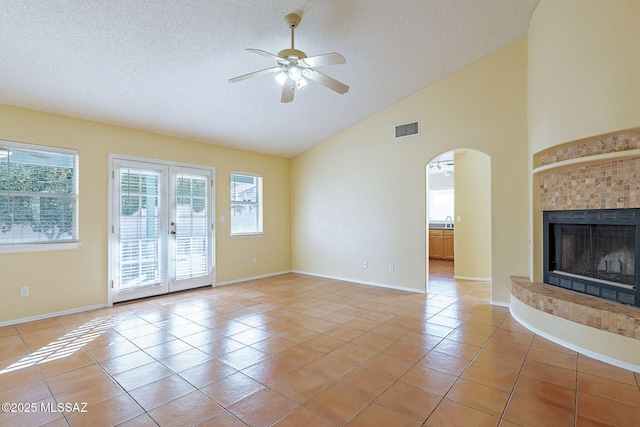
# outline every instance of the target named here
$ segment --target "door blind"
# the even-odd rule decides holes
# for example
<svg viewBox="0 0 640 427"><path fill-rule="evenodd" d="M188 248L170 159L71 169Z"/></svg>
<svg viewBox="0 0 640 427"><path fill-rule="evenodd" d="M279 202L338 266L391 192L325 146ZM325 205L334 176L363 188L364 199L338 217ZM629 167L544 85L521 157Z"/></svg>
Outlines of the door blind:
<svg viewBox="0 0 640 427"><path fill-rule="evenodd" d="M160 202L160 174L154 171L123 168L120 172L120 213L119 218L120 240L120 269L121 289L125 290L158 284L161 279L161 238Z"/></svg>
<svg viewBox="0 0 640 427"><path fill-rule="evenodd" d="M175 210L176 214L175 223L176 243L175 252L175 280L180 281L204 276L209 274L209 253L210 249L208 211L209 202L208 197L208 180L206 176L178 174L175 176L176 202Z"/></svg>

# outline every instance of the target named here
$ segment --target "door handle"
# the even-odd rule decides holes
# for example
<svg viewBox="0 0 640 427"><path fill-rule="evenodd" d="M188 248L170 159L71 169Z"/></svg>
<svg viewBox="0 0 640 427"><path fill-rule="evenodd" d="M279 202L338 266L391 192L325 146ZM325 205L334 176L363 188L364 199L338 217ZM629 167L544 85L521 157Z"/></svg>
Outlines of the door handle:
<svg viewBox="0 0 640 427"><path fill-rule="evenodd" d="M172 235L175 235L176 233L176 232L172 230L171 232L170 230L170 234Z"/></svg>

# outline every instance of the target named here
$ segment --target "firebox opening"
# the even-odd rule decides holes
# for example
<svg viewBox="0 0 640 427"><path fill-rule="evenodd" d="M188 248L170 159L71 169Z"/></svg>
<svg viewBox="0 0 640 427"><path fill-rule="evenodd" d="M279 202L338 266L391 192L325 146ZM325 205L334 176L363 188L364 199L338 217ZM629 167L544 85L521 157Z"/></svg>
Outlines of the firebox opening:
<svg viewBox="0 0 640 427"><path fill-rule="evenodd" d="M635 226L622 225L618 226L591 224L556 224L553 228L554 234L559 234L555 240L560 242L560 249L559 253L552 252L552 270L589 277L606 281L616 284L624 284L634 286L635 254Z"/></svg>
<svg viewBox="0 0 640 427"><path fill-rule="evenodd" d="M627 304L640 306L640 298L637 291L639 255L640 209L622 209L616 210L564 211L544 212L545 239L544 246L544 282L550 284Z"/></svg>

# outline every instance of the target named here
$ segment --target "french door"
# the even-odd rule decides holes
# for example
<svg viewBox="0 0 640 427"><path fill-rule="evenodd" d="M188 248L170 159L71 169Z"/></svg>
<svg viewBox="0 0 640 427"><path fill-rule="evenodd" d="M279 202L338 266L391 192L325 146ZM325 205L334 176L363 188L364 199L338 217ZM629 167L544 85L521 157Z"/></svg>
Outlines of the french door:
<svg viewBox="0 0 640 427"><path fill-rule="evenodd" d="M112 235L110 240L111 266L111 302L118 302L209 285L213 283L213 184L213 169L114 158L112 165Z"/></svg>

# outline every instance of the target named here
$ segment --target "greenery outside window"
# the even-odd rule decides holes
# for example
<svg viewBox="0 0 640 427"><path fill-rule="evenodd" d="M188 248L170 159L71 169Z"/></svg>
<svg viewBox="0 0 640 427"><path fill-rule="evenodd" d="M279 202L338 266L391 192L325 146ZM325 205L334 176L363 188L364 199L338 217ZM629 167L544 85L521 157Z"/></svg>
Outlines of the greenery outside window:
<svg viewBox="0 0 640 427"><path fill-rule="evenodd" d="M263 234L262 184L262 176L258 175L242 173L231 173L230 182L231 208L231 236Z"/></svg>
<svg viewBox="0 0 640 427"><path fill-rule="evenodd" d="M78 242L77 224L78 188L77 175L78 151L5 141L0 141L0 251L7 252L12 248L36 245L40 246L52 244Z"/></svg>

